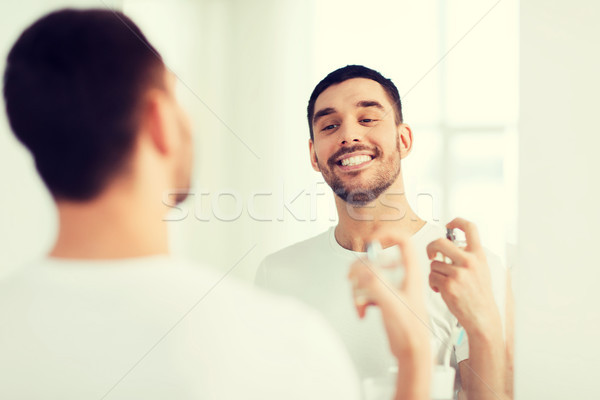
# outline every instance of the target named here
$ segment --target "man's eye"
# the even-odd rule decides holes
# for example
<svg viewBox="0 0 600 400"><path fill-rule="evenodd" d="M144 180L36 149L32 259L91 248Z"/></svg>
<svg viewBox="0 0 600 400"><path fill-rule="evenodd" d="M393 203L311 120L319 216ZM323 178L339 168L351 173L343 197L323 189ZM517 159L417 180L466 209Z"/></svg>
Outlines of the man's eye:
<svg viewBox="0 0 600 400"><path fill-rule="evenodd" d="M330 130L334 129L340 125L334 124L332 124L330 125L325 126L322 130L324 131L326 130Z"/></svg>
<svg viewBox="0 0 600 400"><path fill-rule="evenodd" d="M378 120L372 119L367 118L365 119L360 120L360 122L367 123L375 122Z"/></svg>

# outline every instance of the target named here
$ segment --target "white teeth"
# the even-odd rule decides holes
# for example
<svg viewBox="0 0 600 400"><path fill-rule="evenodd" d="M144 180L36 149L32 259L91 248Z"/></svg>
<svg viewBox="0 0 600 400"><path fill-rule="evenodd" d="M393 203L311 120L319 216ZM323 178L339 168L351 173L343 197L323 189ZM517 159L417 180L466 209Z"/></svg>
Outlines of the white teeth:
<svg viewBox="0 0 600 400"><path fill-rule="evenodd" d="M362 155L358 156L355 156L344 159L341 162L342 166L351 166L358 165L371 160L371 157L367 155Z"/></svg>

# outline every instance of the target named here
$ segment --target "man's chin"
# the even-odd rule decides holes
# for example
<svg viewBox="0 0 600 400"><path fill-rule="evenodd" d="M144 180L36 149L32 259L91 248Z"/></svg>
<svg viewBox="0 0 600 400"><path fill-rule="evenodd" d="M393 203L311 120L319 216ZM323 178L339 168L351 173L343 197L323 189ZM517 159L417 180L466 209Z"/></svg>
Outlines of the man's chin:
<svg viewBox="0 0 600 400"><path fill-rule="evenodd" d="M342 200L350 205L355 206L364 206L374 201L378 198L380 193L370 190L357 190L347 191L343 189L337 190L334 189L334 193Z"/></svg>

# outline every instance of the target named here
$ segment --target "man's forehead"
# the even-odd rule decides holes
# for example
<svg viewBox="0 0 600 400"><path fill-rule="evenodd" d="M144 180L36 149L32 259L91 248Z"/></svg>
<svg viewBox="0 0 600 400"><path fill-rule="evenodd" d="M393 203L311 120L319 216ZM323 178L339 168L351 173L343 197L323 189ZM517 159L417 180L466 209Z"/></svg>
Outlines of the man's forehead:
<svg viewBox="0 0 600 400"><path fill-rule="evenodd" d="M353 78L329 87L318 96L315 102L315 110L326 108L333 108L338 109L342 107L356 107L359 101L370 100L377 101L385 107L390 107L391 104L387 94L381 85L377 82L373 80L364 78Z"/></svg>

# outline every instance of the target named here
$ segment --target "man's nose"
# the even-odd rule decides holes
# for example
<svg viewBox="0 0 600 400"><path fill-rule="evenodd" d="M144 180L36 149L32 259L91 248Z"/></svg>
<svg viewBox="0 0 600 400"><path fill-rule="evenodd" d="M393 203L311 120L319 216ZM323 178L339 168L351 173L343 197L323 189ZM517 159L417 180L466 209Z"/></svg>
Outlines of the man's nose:
<svg viewBox="0 0 600 400"><path fill-rule="evenodd" d="M359 131L358 127L353 126L349 126L349 124L344 124L339 131L340 135L339 139L340 141L340 145L347 145L358 142L361 142L362 136Z"/></svg>

